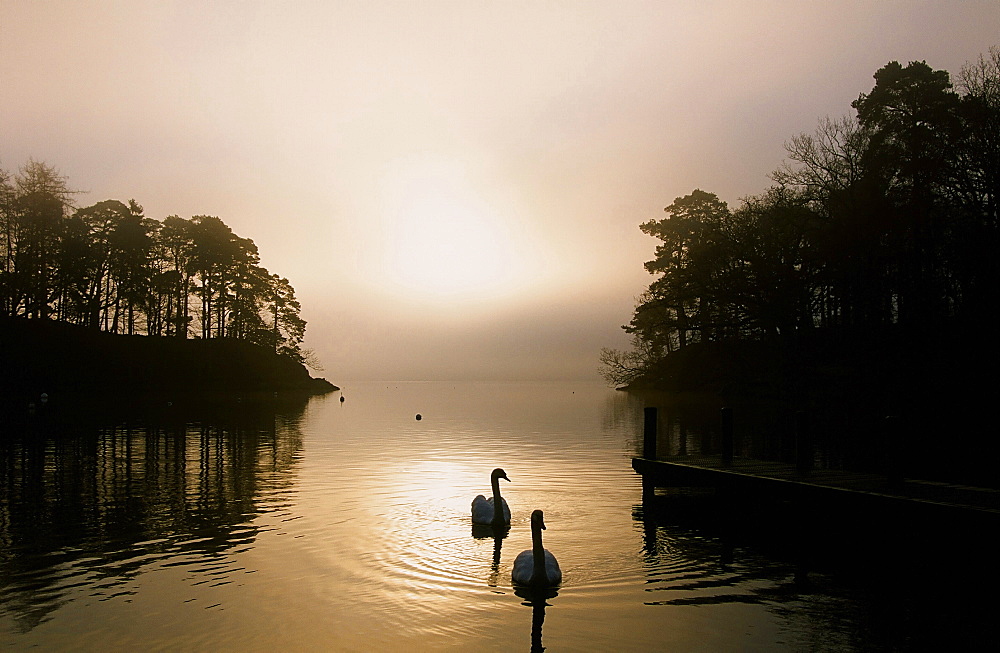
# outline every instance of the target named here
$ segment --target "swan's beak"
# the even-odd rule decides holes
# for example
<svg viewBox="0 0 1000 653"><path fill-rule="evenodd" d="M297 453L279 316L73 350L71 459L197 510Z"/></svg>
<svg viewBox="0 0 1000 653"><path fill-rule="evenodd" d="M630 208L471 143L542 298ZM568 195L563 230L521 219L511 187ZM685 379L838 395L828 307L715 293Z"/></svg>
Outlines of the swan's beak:
<svg viewBox="0 0 1000 653"><path fill-rule="evenodd" d="M506 475L498 477L508 481L509 482L511 482L509 478Z"/></svg>

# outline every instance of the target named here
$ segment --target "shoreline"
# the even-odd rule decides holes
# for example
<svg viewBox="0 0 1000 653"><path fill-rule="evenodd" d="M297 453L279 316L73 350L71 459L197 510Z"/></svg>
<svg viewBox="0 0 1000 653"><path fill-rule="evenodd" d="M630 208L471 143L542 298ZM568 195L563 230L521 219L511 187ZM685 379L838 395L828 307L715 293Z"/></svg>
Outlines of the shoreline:
<svg viewBox="0 0 1000 653"><path fill-rule="evenodd" d="M303 364L248 343L229 339L180 339L154 336L110 334L56 321L0 317L0 390L7 400L15 398L40 399L43 393L52 398L58 395L95 393L117 395L208 393L238 394L256 392L320 394L336 391L338 387L322 378L311 377Z"/></svg>

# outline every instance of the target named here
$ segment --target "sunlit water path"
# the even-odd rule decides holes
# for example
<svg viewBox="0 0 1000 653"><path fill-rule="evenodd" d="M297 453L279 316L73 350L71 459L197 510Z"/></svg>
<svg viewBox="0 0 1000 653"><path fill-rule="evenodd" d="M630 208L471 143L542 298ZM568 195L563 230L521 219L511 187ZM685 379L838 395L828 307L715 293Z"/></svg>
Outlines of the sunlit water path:
<svg viewBox="0 0 1000 653"><path fill-rule="evenodd" d="M0 441L0 642L6 650L142 650L273 651L467 650L634 651L917 650L929 632L959 643L980 636L978 613L990 611L990 603L949 611L975 583L952 559L923 559L919 569L886 560L874 578L802 566L800 557L720 535L710 514L718 503L693 496L644 507L641 481L629 466L641 436L642 403L631 396L586 383L510 384L383 383L360 385L300 406L238 406L226 415L194 422L166 412L135 426L28 426ZM564 585L549 597L518 596L510 586L512 558L530 545L529 514L535 507L546 511L545 545L559 557ZM489 494L489 472L503 466L512 481L501 486L514 514L510 531L501 539L471 524L468 507L475 494ZM957 613L962 634L942 635L927 619L946 618L954 628ZM910 582L920 573L935 583ZM914 586L934 593L914 596Z"/></svg>

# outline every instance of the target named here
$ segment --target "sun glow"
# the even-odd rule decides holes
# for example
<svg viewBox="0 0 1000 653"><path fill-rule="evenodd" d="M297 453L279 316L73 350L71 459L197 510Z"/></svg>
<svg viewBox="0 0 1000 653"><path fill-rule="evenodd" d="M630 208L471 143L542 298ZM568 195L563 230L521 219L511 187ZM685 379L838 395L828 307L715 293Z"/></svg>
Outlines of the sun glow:
<svg viewBox="0 0 1000 653"><path fill-rule="evenodd" d="M384 268L389 287L418 299L463 300L504 294L523 272L509 222L501 213L502 209L493 205L476 192L460 167L446 162L422 160L418 162L411 161L388 180L389 196Z"/></svg>

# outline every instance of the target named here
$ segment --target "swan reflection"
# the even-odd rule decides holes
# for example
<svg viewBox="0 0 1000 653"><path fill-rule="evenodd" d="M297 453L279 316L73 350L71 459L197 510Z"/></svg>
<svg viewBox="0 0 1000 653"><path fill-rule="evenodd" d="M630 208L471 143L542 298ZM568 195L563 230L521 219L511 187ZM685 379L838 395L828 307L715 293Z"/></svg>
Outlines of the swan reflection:
<svg viewBox="0 0 1000 653"><path fill-rule="evenodd" d="M546 601L558 595L558 589L550 587L516 587L514 591L515 595L526 600L521 604L532 608L531 640L531 653L539 653L545 650L542 644L542 628L545 616L545 608L551 604Z"/></svg>
<svg viewBox="0 0 1000 653"><path fill-rule="evenodd" d="M507 535L510 529L500 528L495 530L490 526L478 524L474 524L472 528L472 534L475 539L483 539L492 538L494 541L493 555L488 580L488 587L497 587L498 585L502 545L503 540Z"/></svg>
<svg viewBox="0 0 1000 653"><path fill-rule="evenodd" d="M494 528L491 525L477 524L472 525L471 533L472 537L478 540L487 539L503 539L507 537L510 529L506 527Z"/></svg>

